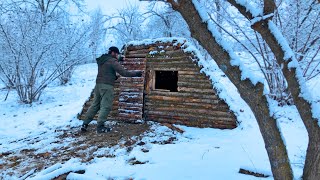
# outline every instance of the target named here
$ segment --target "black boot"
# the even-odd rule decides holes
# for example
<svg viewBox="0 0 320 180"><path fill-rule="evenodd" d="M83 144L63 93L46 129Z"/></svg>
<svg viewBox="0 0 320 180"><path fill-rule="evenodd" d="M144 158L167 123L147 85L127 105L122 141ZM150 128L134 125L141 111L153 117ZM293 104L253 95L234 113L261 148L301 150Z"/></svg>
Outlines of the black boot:
<svg viewBox="0 0 320 180"><path fill-rule="evenodd" d="M98 125L97 128L97 133L104 133L109 132L112 130L108 127L103 126L105 125Z"/></svg>
<svg viewBox="0 0 320 180"><path fill-rule="evenodd" d="M87 130L88 124L82 124L81 129L82 132L86 132Z"/></svg>

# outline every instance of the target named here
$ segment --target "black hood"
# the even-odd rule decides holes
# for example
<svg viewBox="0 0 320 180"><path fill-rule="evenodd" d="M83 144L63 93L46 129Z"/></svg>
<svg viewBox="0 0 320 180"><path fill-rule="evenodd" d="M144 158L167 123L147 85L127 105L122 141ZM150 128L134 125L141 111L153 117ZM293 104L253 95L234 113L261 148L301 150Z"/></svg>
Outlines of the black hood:
<svg viewBox="0 0 320 180"><path fill-rule="evenodd" d="M110 59L114 58L109 54L104 54L98 58L96 58L96 61L98 65L102 65L103 64Z"/></svg>

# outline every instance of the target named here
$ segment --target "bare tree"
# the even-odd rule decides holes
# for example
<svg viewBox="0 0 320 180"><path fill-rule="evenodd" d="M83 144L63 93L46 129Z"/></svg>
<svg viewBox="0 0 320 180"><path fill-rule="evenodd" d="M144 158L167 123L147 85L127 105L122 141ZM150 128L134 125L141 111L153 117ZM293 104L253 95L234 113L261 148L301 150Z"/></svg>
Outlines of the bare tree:
<svg viewBox="0 0 320 180"><path fill-rule="evenodd" d="M319 7L316 0L308 0L304 1L298 0L288 0L286 1L279 1L277 4L277 8L275 12L275 16L274 21L281 30L288 41L291 48L295 52L295 55L300 65L303 69L303 76L308 80L312 79L320 74L320 62L319 58L320 52L320 14Z"/></svg>
<svg viewBox="0 0 320 180"><path fill-rule="evenodd" d="M85 51L87 43L87 31L81 27L78 27L70 21L69 14L58 10L64 8L60 3L64 1L47 1L46 7L48 9L44 11L43 7L39 10L39 6L35 5L41 1L14 1L12 0L5 4L6 9L5 13L1 14L2 20L0 24L0 37L2 42L0 54L7 59L2 59L0 71L1 77L6 80L7 84L12 85L16 88L21 101L25 103L31 103L38 100L45 88L56 79L60 80L62 84L67 82L75 64L84 59L87 52ZM47 15L50 5L54 5L55 12L51 11Z"/></svg>
<svg viewBox="0 0 320 180"><path fill-rule="evenodd" d="M222 34L225 39L230 37L237 43L241 45L240 47L235 46L235 51L243 51L244 48L253 58L258 65L261 71L265 78L269 89L268 96L273 99L277 101L280 106L294 103L292 101L291 95L288 91L287 87L287 83L282 73L281 68L277 63L273 54L271 50L267 44L257 32L253 31L250 27L250 22L242 18L240 14L234 13L234 11L229 12L231 8L230 5L226 6L227 2L223 3L219 1L219 9L213 8L209 5L208 10L208 15L213 23L214 22L217 27ZM214 13L217 17L213 17ZM207 3L212 1L206 1ZM237 23L240 21L242 23Z"/></svg>
<svg viewBox="0 0 320 180"><path fill-rule="evenodd" d="M104 39L105 41L106 33L106 29L104 26L106 20L100 9L97 9L92 16L92 19L90 23L91 31L90 29L89 40L89 46L92 52L92 60L96 60L95 59L100 50L99 49L103 43Z"/></svg>
<svg viewBox="0 0 320 180"><path fill-rule="evenodd" d="M190 37L190 36L187 25L179 13L175 11L171 8L166 5L165 6L161 4L155 2L150 4L148 8L148 10L145 14L147 19L147 26L145 31L148 36L148 38L171 37Z"/></svg>
<svg viewBox="0 0 320 180"><path fill-rule="evenodd" d="M143 30L144 25L145 17L143 17L143 13L140 12L139 7L137 4L129 4L128 6L122 9L119 9L117 13L107 18L107 21L111 20L117 22L108 28L109 32L113 34L116 38L119 44L124 44L130 41L136 40L140 40L146 37Z"/></svg>
<svg viewBox="0 0 320 180"><path fill-rule="evenodd" d="M225 73L237 88L241 96L248 104L251 108L256 118L259 125L262 136L263 137L270 162L272 171L275 179L292 179L293 176L286 149L279 131L276 122L269 114L266 97L263 95L264 85L259 83L254 86L249 80L245 80L241 81L241 72L239 68L230 64L230 62L233 58L220 43L222 37L218 37L210 31L207 23L204 23L199 13L195 7L192 1L184 0L177 1L171 0L166 0L167 3L171 4L172 8L180 13L189 26L191 32L191 36L197 40L208 52L213 58L219 66L225 66L226 70Z"/></svg>
<svg viewBox="0 0 320 180"><path fill-rule="evenodd" d="M306 127L309 136L309 140L304 170L303 179L320 179L320 128L318 124L318 120L312 116L312 110L311 105L312 101L310 101L299 95L304 91L301 88L304 86L305 80L296 73L299 71L299 67L290 68L292 67L288 64L292 61L297 59L293 56L286 57L287 50L283 43L281 44L274 33L271 32L272 24L270 18L265 18L267 19L262 19L252 25L253 29L260 33L263 38L267 43L275 56L278 64L283 64L283 73L288 83L288 89L292 94L293 100ZM247 11L244 5L240 4L233 0L228 0L231 4L235 6L244 16L250 20L255 18L251 13ZM274 12L276 8L275 2L273 1L264 0L264 16Z"/></svg>

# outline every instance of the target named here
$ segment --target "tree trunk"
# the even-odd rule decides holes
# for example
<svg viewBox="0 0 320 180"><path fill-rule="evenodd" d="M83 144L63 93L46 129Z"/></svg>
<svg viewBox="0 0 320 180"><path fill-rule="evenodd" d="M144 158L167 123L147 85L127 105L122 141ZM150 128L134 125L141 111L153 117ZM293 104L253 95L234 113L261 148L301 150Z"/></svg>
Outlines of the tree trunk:
<svg viewBox="0 0 320 180"><path fill-rule="evenodd" d="M238 67L231 66L230 62L231 58L229 54L224 50L222 46L218 44L213 34L208 29L208 25L203 22L198 12L195 8L191 0L181 0L177 2L173 0L166 0L172 5L173 9L181 13L181 14L189 26L192 37L196 39L210 54L219 66L227 66L225 73L239 91L241 96L248 104L251 108L256 118L265 143L265 147L267 151L273 175L275 179L293 179L292 172L288 158L287 152L275 120L269 116L269 107L268 109L266 98L263 94L263 84L259 83L255 87L249 80L241 81L241 73Z"/></svg>
<svg viewBox="0 0 320 180"><path fill-rule="evenodd" d="M309 140L306 158L303 175L303 179L313 180L316 179L320 179L320 129L316 119L312 118L311 105L307 101L299 96L300 92L301 92L300 85L296 77L296 68L289 68L288 65L291 60L284 60L284 56L285 52L280 45L274 35L270 30L268 25L269 19L265 19L254 24L252 28L259 33L269 46L274 54L279 65L280 64L284 64L283 73L287 81L289 90L293 96L293 100L297 108L307 130L309 136ZM239 4L234 0L228 0L228 2L237 8L244 16L250 20L254 17L247 11L245 7ZM271 13L276 9L274 3L270 3L270 0L265 0L265 4L264 10L269 10L265 12L264 11L264 15Z"/></svg>

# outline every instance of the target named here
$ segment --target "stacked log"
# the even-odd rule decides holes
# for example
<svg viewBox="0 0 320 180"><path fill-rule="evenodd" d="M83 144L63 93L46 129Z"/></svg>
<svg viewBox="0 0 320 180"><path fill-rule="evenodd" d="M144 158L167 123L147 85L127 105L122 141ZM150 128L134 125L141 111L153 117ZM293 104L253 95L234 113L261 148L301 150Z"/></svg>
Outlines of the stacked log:
<svg viewBox="0 0 320 180"><path fill-rule="evenodd" d="M132 122L141 119L164 123L179 124L198 127L210 127L224 129L231 129L237 127L236 119L226 103L218 97L210 80L206 75L200 72L200 68L197 63L197 59L193 54L184 52L181 44L174 42L158 42L146 45L128 45L125 52L126 58L121 64L128 70L139 71L145 72L142 77L131 77L133 78L122 77L115 83L115 97L112 110L107 119L112 119ZM173 71L177 72L177 92L169 92L171 90L155 89L155 71ZM79 118L81 119L93 100L93 93L85 104Z"/></svg>
<svg viewBox="0 0 320 180"><path fill-rule="evenodd" d="M145 77L143 73L142 77L121 77L120 80L120 84L119 103L118 110L119 114L117 118L118 120L129 121L135 122L135 121L144 119L143 118L143 94ZM127 70L136 71L143 71L144 73L146 66L146 60L147 59L138 57L132 56L130 58L126 58L124 62L122 64Z"/></svg>
<svg viewBox="0 0 320 180"><path fill-rule="evenodd" d="M127 57L142 57L145 53L146 61L145 90L143 115L144 119L163 123L169 123L180 124L189 126L204 127L210 127L224 129L231 129L237 126L235 117L225 102L218 97L209 79L202 73L200 73L200 68L195 60L195 58L192 54L184 52L178 44L178 46L169 43L165 44L154 44L142 46L131 46L127 47ZM155 75L155 71L178 71L178 92L171 92L167 90L159 90L154 88ZM159 52L157 53L149 53L151 52Z"/></svg>

